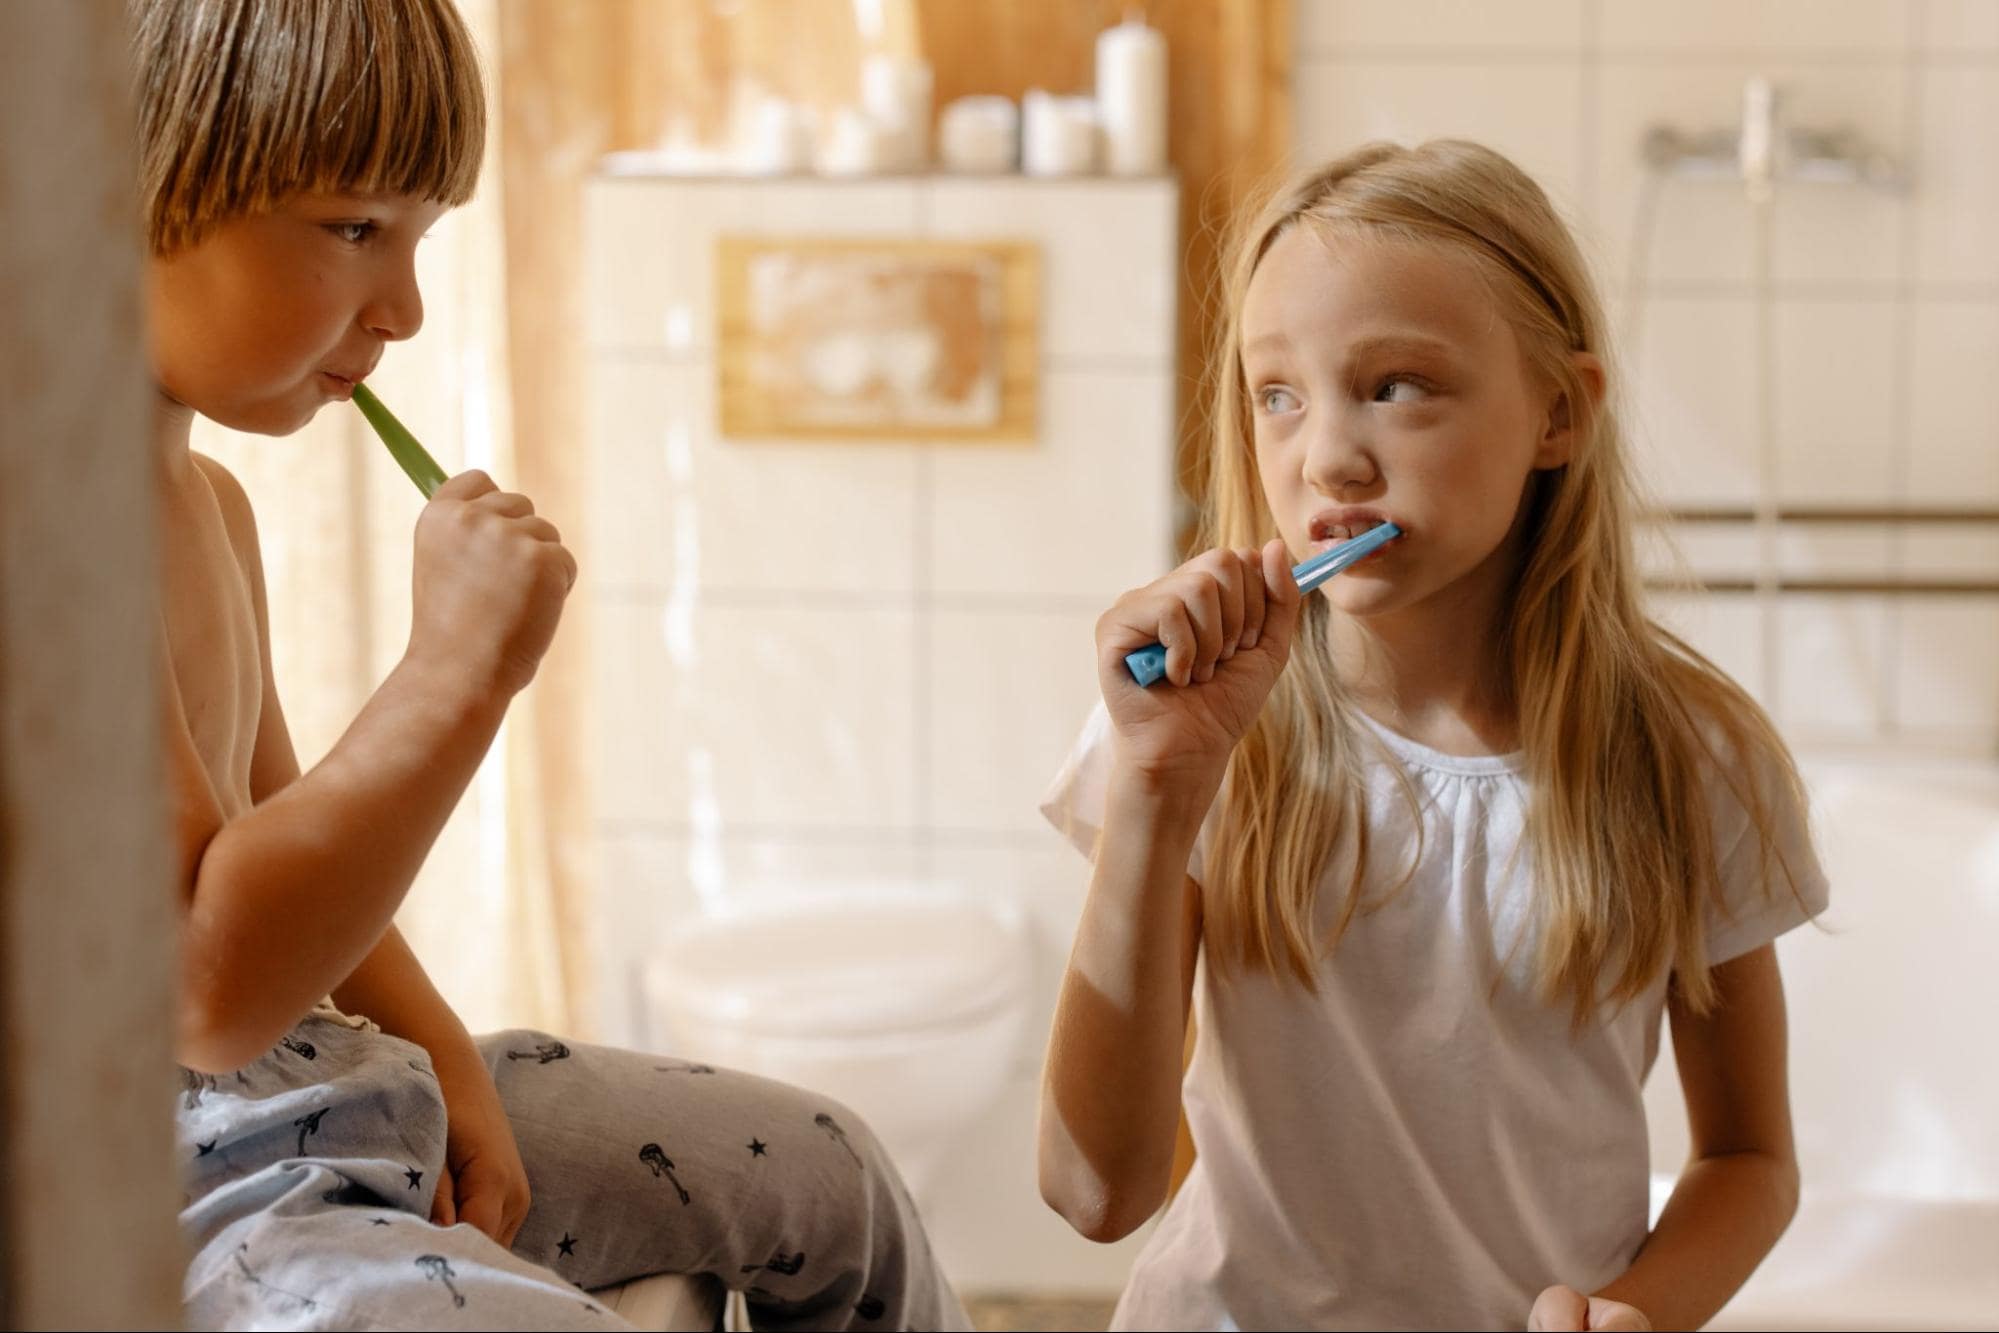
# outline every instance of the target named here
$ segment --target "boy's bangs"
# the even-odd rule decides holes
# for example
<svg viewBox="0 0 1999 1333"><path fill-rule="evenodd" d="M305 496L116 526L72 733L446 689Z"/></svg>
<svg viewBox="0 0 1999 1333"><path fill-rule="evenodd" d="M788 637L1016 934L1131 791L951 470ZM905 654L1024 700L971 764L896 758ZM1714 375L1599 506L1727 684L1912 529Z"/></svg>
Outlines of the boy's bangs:
<svg viewBox="0 0 1999 1333"><path fill-rule="evenodd" d="M485 106L475 54L459 18L446 2L419 3L408 0L363 3L345 0L333 7L342 17L328 28L326 54L305 70L302 104L280 122L296 124L306 136L291 157L301 165L296 188L411 195L455 206L470 199L479 176L485 128Z"/></svg>
<svg viewBox="0 0 1999 1333"><path fill-rule="evenodd" d="M150 239L157 253L191 243L218 221L271 208L300 190L411 195L455 206L471 198L480 170L487 117L473 44L448 0L239 0L198 4L170 0L139 11L140 109Z"/></svg>

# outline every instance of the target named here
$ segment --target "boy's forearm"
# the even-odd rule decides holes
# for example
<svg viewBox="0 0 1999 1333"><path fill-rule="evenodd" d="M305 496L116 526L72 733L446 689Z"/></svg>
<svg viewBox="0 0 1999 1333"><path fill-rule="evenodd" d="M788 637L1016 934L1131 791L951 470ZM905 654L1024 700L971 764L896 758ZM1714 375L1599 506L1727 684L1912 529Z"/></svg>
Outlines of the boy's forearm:
<svg viewBox="0 0 1999 1333"><path fill-rule="evenodd" d="M426 855L493 739L504 712L504 702L403 663L387 679L322 763L219 831L201 855L185 916L182 1061L206 1068L235 1069L264 1051L319 998L348 980L380 943Z"/></svg>
<svg viewBox="0 0 1999 1333"><path fill-rule="evenodd" d="M1626 1273L1594 1294L1635 1306L1659 1329L1698 1328L1707 1322L1730 1300L1779 1239L1795 1211L1798 1187L1795 1163L1766 1152L1722 1153L1694 1160L1684 1171L1657 1226Z"/></svg>
<svg viewBox="0 0 1999 1333"><path fill-rule="evenodd" d="M1114 783L1096 856L1097 867L1063 983L1047 1056L1039 1133L1040 1185L1045 1199L1083 1235L1106 1241L1128 1233L1156 1209L1168 1181L1178 1120L1178 1091L1186 1023L1187 957L1192 946L1185 865L1208 802L1197 797L1160 797Z"/></svg>
<svg viewBox="0 0 1999 1333"><path fill-rule="evenodd" d="M345 981L332 989L332 999L343 1012L364 1016L376 1022L385 1032L422 1046L440 1068L465 1061L483 1063L467 1029L439 992L397 928L391 925L371 952Z"/></svg>

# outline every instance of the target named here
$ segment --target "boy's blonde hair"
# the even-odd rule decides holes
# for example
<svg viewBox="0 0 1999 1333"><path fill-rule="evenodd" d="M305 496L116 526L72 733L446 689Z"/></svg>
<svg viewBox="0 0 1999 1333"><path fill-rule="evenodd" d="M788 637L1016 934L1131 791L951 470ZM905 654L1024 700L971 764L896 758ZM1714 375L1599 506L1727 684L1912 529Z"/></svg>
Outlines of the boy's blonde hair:
<svg viewBox="0 0 1999 1333"><path fill-rule="evenodd" d="M485 102L475 51L450 0L128 0L135 61L142 207L152 252L163 255L198 241L217 222L271 208L296 191L311 190L413 195L456 206L470 198L478 177L485 132Z"/></svg>
<svg viewBox="0 0 1999 1333"><path fill-rule="evenodd" d="M1764 712L1721 671L1645 614L1633 540L1634 484L1614 411L1593 401L1573 355L1588 351L1608 364L1605 322L1578 248L1541 189L1506 157L1471 142L1438 140L1416 148L1370 144L1301 177L1275 196L1230 247L1202 547L1244 548L1277 535L1257 473L1241 359L1240 311L1252 274L1276 238L1294 225L1445 247L1474 261L1515 331L1531 372L1565 395L1578 433L1571 462L1536 474L1526 502L1523 569L1501 618L1506 684L1516 705L1530 791L1525 838L1533 861L1539 943L1533 969L1545 999L1567 1002L1579 1026L1601 1005L1637 997L1668 967L1679 995L1698 1012L1715 1000L1705 949L1705 916L1720 896L1709 784L1726 781L1749 812L1769 865L1791 876L1770 834L1773 796L1740 775L1771 771L1801 803L1797 770ZM1290 973L1313 990L1315 965L1361 910L1368 854L1360 744L1330 652L1328 599L1308 598L1289 667L1231 761L1207 871L1204 933L1218 964ZM1328 940L1313 928L1317 884L1344 838L1355 841L1352 880Z"/></svg>

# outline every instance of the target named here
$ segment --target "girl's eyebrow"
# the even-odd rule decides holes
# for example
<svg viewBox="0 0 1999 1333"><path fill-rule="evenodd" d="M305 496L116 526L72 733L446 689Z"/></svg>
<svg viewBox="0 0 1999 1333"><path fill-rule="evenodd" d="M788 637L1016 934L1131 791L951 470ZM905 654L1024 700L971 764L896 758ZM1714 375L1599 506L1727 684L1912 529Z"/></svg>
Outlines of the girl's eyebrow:
<svg viewBox="0 0 1999 1333"><path fill-rule="evenodd" d="M1447 341L1419 334L1377 334L1356 339L1345 348L1346 354L1351 361L1374 355L1409 355L1448 358L1455 354L1456 348Z"/></svg>

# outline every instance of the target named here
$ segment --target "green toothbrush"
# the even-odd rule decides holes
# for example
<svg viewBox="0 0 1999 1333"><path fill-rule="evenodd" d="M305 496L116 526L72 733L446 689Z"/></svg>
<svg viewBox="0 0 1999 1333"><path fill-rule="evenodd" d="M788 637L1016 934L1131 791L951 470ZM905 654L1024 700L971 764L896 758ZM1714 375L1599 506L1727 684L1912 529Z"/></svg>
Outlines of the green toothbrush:
<svg viewBox="0 0 1999 1333"><path fill-rule="evenodd" d="M428 501L448 478L441 466L432 458L414 436L381 402L374 393L363 384L356 383L352 392L353 400L397 462Z"/></svg>

